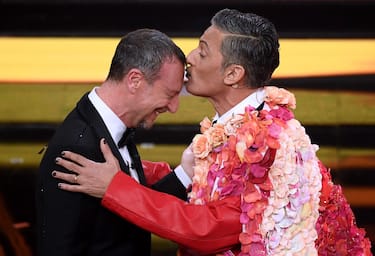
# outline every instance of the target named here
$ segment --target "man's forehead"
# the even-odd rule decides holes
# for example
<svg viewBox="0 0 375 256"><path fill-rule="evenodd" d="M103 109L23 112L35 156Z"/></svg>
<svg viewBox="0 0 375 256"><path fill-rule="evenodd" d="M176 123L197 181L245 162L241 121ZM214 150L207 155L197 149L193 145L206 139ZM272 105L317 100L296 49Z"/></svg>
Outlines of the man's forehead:
<svg viewBox="0 0 375 256"><path fill-rule="evenodd" d="M171 92L174 92L178 93L182 89L183 81L184 69L184 65L176 59L172 61L164 63L160 71L160 75L159 79L161 79L166 89Z"/></svg>
<svg viewBox="0 0 375 256"><path fill-rule="evenodd" d="M200 38L200 43L205 46L209 48L214 46L216 45L220 45L223 38L223 34L220 30L213 26L209 26L204 32Z"/></svg>

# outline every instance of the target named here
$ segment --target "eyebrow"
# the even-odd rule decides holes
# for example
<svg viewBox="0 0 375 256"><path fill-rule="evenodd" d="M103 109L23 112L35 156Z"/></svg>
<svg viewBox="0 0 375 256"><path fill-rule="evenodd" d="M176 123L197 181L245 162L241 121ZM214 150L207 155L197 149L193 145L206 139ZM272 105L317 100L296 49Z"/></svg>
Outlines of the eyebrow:
<svg viewBox="0 0 375 256"><path fill-rule="evenodd" d="M200 45L202 44L205 46L200 46L203 50L207 52L208 53L212 52L211 51L210 47L208 43L208 42L202 39L200 39L199 42Z"/></svg>
<svg viewBox="0 0 375 256"><path fill-rule="evenodd" d="M200 38L199 43L205 44L203 45L206 45L207 48L209 48L208 44L205 40L201 39Z"/></svg>

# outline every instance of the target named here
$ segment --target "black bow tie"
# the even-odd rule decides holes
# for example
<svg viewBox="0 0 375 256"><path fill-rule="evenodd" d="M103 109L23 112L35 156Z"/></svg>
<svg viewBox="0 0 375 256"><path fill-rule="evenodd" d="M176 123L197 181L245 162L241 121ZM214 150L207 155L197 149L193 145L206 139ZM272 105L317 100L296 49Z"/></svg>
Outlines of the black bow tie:
<svg viewBox="0 0 375 256"><path fill-rule="evenodd" d="M128 144L132 139L134 136L135 132L135 128L127 128L122 137L119 141L118 143L118 147L121 148L128 145Z"/></svg>
<svg viewBox="0 0 375 256"><path fill-rule="evenodd" d="M264 100L256 109L258 111L262 110L265 104Z"/></svg>

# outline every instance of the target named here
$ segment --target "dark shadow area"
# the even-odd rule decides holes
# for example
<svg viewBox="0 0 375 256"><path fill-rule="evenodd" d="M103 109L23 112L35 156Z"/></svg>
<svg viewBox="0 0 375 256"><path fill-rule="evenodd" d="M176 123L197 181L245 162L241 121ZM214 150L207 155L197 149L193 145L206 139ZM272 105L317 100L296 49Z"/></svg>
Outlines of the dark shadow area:
<svg viewBox="0 0 375 256"><path fill-rule="evenodd" d="M171 36L177 36L186 37L199 36L209 23L210 18L219 10L225 8L234 8L242 11L253 12L269 18L276 26L282 38L368 38L375 37L375 32L373 24L373 13L375 13L375 3L371 1L252 1L245 0L229 1L125 1L87 1L71 0L67 1L7 0L0 3L0 34L8 36L97 36L114 37L121 36L131 30L143 27L150 27L159 29Z"/></svg>
<svg viewBox="0 0 375 256"><path fill-rule="evenodd" d="M0 192L3 196L7 207L15 223L25 223L24 227L20 228L19 230L32 250L34 256L37 248L35 248L36 242L36 219L35 200L34 196L35 192L36 169L29 169L7 168L0 167Z"/></svg>

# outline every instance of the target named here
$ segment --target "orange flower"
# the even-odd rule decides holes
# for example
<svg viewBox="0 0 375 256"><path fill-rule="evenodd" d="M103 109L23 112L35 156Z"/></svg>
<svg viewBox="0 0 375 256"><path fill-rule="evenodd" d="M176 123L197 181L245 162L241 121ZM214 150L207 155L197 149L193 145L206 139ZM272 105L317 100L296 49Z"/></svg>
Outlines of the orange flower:
<svg viewBox="0 0 375 256"><path fill-rule="evenodd" d="M227 139L227 135L225 134L225 130L223 125L221 124L215 124L214 127L210 127L207 131L208 135L209 133L210 140L212 144L212 147L216 147L224 143Z"/></svg>
<svg viewBox="0 0 375 256"><path fill-rule="evenodd" d="M236 135L236 133L237 129L241 127L244 121L244 116L242 115L234 115L225 125L224 130L225 128L225 132L228 136L232 135Z"/></svg>
<svg viewBox="0 0 375 256"><path fill-rule="evenodd" d="M208 156L208 155L211 151L212 150L210 138L201 134L197 134L193 139L192 150L195 156L202 159Z"/></svg>
<svg viewBox="0 0 375 256"><path fill-rule="evenodd" d="M273 86L267 86L266 88L265 86L265 91L266 95L265 99L266 103L272 107L278 105L284 105L290 108L295 109L296 107L296 100L294 94L293 94L286 90L282 88L280 88Z"/></svg>
<svg viewBox="0 0 375 256"><path fill-rule="evenodd" d="M212 123L208 117L205 117L200 123L200 129L201 133L203 133L207 130L212 126Z"/></svg>

